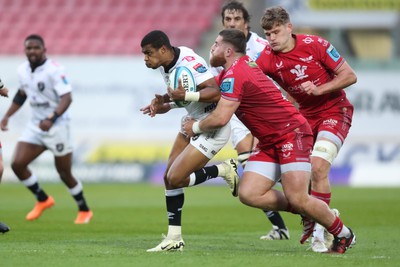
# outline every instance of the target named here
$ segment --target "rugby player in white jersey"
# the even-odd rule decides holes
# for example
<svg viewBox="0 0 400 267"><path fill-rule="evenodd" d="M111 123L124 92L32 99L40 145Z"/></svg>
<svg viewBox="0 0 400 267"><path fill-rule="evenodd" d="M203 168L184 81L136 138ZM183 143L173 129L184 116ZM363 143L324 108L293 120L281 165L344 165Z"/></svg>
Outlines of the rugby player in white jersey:
<svg viewBox="0 0 400 267"><path fill-rule="evenodd" d="M8 97L8 89L0 79L0 96L7 97ZM2 147L0 142L0 181L1 183L2 176L4 169L2 153ZM4 233L3 234L9 231L10 229L5 223L1 222L0 223L0 233Z"/></svg>
<svg viewBox="0 0 400 267"><path fill-rule="evenodd" d="M267 43L267 40L262 38L254 32L250 31L250 16L247 10L242 3L235 1L229 1L222 8L221 15L223 28L227 29L232 28L240 30L245 34L247 40L246 53L251 59L255 61ZM256 144L257 141L251 133L234 114L230 122L231 126L231 138L232 144L238 155L238 160L244 168L251 153ZM272 229L266 234L261 236L260 239L265 240L288 240L290 237L289 232L279 212L264 210L263 211L272 224ZM214 76L217 76L223 69L223 67L212 67L211 70Z"/></svg>
<svg viewBox="0 0 400 267"><path fill-rule="evenodd" d="M235 159L230 159L220 164L205 167L211 158L218 153L228 141L230 136L230 128L229 124L206 134L201 134L189 139L180 129L177 135L170 154L164 176L166 204L168 220L168 234L161 243L155 247L147 250L148 252L171 251L181 251L185 245L182 237L181 220L184 201L184 187L195 186L215 177L223 177L229 186L233 195L237 197L238 183L237 165ZM153 117L157 114L164 114L177 106L174 101L190 101L191 103L185 107L188 113L182 120L189 118L200 119L206 116L214 109L221 94L214 77L209 70L205 60L198 55L192 50L186 47L172 47L168 37L164 32L157 30L148 33L141 41L141 47L145 63L148 68L159 70L167 85L172 71L179 66L185 66L190 70L196 82L197 92L186 92L181 85L175 91L168 87L168 92L163 95L156 94L151 103L141 109L142 113Z"/></svg>
<svg viewBox="0 0 400 267"><path fill-rule="evenodd" d="M72 154L73 150L70 129L68 109L72 101L71 93L72 89L65 75L63 67L53 60L46 57L46 50L43 38L38 35L30 35L24 40L25 53L28 59L18 67L18 75L20 86L11 105L0 122L0 126L3 131L8 130L8 122L10 117L21 108L27 98L32 109L32 116L25 130L17 143L11 165L12 169L21 182L35 195L37 201L33 209L26 215L26 219L30 221L39 218L43 212L55 204L54 198L46 193L39 184L38 179L28 166L33 161L46 150L50 150L54 155L56 169L61 179L78 205L78 215L75 220L74 224L82 224L89 223L93 215L84 198L82 183L73 176L71 168L72 164Z"/></svg>

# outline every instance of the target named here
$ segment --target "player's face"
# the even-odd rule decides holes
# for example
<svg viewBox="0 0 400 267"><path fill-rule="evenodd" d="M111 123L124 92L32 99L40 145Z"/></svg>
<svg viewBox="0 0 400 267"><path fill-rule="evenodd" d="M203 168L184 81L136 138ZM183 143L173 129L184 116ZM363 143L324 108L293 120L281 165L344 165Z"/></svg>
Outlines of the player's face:
<svg viewBox="0 0 400 267"><path fill-rule="evenodd" d="M226 62L224 55L226 47L225 46L222 40L224 39L220 36L218 36L215 41L211 48L210 66L215 67L223 66Z"/></svg>
<svg viewBox="0 0 400 267"><path fill-rule="evenodd" d="M244 20L243 16L243 12L240 10L225 10L224 13L223 26L225 29L232 28L240 30L245 33L246 37L248 33L248 23Z"/></svg>
<svg viewBox="0 0 400 267"><path fill-rule="evenodd" d="M27 40L25 43L25 53L27 57L27 58L31 65L37 65L41 63L42 63L45 58L45 54L46 50L43 45L39 40L31 39L32 40Z"/></svg>
<svg viewBox="0 0 400 267"><path fill-rule="evenodd" d="M144 56L144 59L146 67L149 68L156 69L161 66L161 64L162 52L163 48L158 49L154 48L150 45L144 45L146 46L142 47L142 52Z"/></svg>
<svg viewBox="0 0 400 267"><path fill-rule="evenodd" d="M275 25L269 30L265 30L264 28L264 33L266 37L267 40L274 51L281 52L287 52L291 50L293 48L292 45L291 38L292 40L292 24L288 23L287 24L281 25Z"/></svg>

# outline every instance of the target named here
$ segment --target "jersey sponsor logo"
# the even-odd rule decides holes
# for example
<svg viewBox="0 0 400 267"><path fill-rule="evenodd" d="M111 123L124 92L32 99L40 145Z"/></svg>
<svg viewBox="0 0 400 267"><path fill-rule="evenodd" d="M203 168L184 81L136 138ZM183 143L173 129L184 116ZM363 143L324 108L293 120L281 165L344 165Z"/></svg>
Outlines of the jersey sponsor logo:
<svg viewBox="0 0 400 267"><path fill-rule="evenodd" d="M283 67L283 63L281 60L279 63L275 63L277 69L279 69Z"/></svg>
<svg viewBox="0 0 400 267"><path fill-rule="evenodd" d="M41 92L45 89L45 85L44 82L38 82L37 86L39 91Z"/></svg>
<svg viewBox="0 0 400 267"><path fill-rule="evenodd" d="M298 64L299 65L295 65L295 68L290 70L291 73L296 75L298 77L294 80L300 80L308 77L307 73L306 75L305 72L306 68L307 70L307 66L302 66Z"/></svg>
<svg viewBox="0 0 400 267"><path fill-rule="evenodd" d="M67 85L68 83L68 81L64 75L62 75L61 78L63 82L63 83Z"/></svg>
<svg viewBox="0 0 400 267"><path fill-rule="evenodd" d="M194 66L193 67L197 72L201 73L205 73L207 70L207 68L203 65L200 63L199 63Z"/></svg>
<svg viewBox="0 0 400 267"><path fill-rule="evenodd" d="M326 51L331 58L336 62L339 60L340 56L340 55L333 45L330 45Z"/></svg>
<svg viewBox="0 0 400 267"><path fill-rule="evenodd" d="M313 56L311 54L309 57L305 58L298 58L302 61L308 63L312 61L313 60Z"/></svg>
<svg viewBox="0 0 400 267"><path fill-rule="evenodd" d="M195 60L195 57L191 56L186 56L181 60L185 60L189 62Z"/></svg>
<svg viewBox="0 0 400 267"><path fill-rule="evenodd" d="M38 107L42 108L46 108L50 107L50 103L48 102L39 103L35 102L37 103L33 102L30 102L31 107L35 107L40 108Z"/></svg>
<svg viewBox="0 0 400 267"><path fill-rule="evenodd" d="M234 78L227 78L225 79L224 79L220 86L220 88L221 92L228 93L233 93L234 83Z"/></svg>
<svg viewBox="0 0 400 267"><path fill-rule="evenodd" d="M322 46L326 47L327 45L328 47L328 41L321 38L318 38L318 42L322 44Z"/></svg>
<svg viewBox="0 0 400 267"><path fill-rule="evenodd" d="M293 147L294 147L293 143L289 142L285 144L281 147L282 154L283 152L283 157L285 158L289 158L291 155L291 151L293 151Z"/></svg>
<svg viewBox="0 0 400 267"><path fill-rule="evenodd" d="M324 120L322 124L325 126L331 127L335 127L337 125L338 121L333 119L327 119L329 120Z"/></svg>
<svg viewBox="0 0 400 267"><path fill-rule="evenodd" d="M308 36L302 40L305 44L310 44L315 41L310 37Z"/></svg>
<svg viewBox="0 0 400 267"><path fill-rule="evenodd" d="M212 104L205 107L204 109L204 113L207 113L213 111L216 107L217 103L212 103Z"/></svg>

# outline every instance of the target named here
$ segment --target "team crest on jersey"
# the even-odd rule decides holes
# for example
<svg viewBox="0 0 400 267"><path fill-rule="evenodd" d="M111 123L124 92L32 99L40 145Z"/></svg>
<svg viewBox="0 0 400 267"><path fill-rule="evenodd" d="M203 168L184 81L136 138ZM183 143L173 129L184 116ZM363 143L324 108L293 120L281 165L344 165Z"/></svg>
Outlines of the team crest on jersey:
<svg viewBox="0 0 400 267"><path fill-rule="evenodd" d="M182 59L185 60L189 62L195 60L195 57L191 56L187 56Z"/></svg>
<svg viewBox="0 0 400 267"><path fill-rule="evenodd" d="M307 70L307 66L302 66L298 64L294 66L296 67L295 68L290 70L291 73L296 75L298 77L294 80L298 81L296 80L301 80L308 77L307 73L306 75L305 72L306 68Z"/></svg>
<svg viewBox="0 0 400 267"><path fill-rule="evenodd" d="M220 86L220 88L221 92L228 93L233 93L234 83L234 78L227 78L225 79L224 79Z"/></svg>
<svg viewBox="0 0 400 267"><path fill-rule="evenodd" d="M45 88L45 86L44 82L38 82L37 87L38 85L38 89L41 93Z"/></svg>
<svg viewBox="0 0 400 267"><path fill-rule="evenodd" d="M61 78L63 82L63 83L67 85L68 83L68 81L64 75L62 75Z"/></svg>
<svg viewBox="0 0 400 267"><path fill-rule="evenodd" d="M197 72L201 73L205 73L207 70L207 68L203 65L200 63L199 63L194 66L193 67Z"/></svg>
<svg viewBox="0 0 400 267"><path fill-rule="evenodd" d="M331 58L336 62L339 60L340 56L340 55L337 51L333 45L330 45L326 51Z"/></svg>

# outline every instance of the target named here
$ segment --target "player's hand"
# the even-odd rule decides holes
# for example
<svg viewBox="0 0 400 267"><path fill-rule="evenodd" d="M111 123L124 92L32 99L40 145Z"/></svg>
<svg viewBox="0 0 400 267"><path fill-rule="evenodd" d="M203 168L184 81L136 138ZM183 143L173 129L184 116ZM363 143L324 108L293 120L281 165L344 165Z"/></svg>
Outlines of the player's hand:
<svg viewBox="0 0 400 267"><path fill-rule="evenodd" d="M49 131L49 130L53 125L54 124L52 120L48 119L44 119L39 122L39 128L43 131L47 131L45 132Z"/></svg>
<svg viewBox="0 0 400 267"><path fill-rule="evenodd" d="M185 136L189 137L189 138L194 136L195 135L192 130L192 126L195 121L197 121L188 116L186 116L182 118L181 123L181 131Z"/></svg>
<svg viewBox="0 0 400 267"><path fill-rule="evenodd" d="M7 97L8 97L8 92L9 92L8 88L4 87L5 88L0 89L0 96Z"/></svg>
<svg viewBox="0 0 400 267"><path fill-rule="evenodd" d="M311 81L306 81L300 85L300 88L309 95L316 95L314 96L320 95L319 89L318 91L316 84L315 86Z"/></svg>
<svg viewBox="0 0 400 267"><path fill-rule="evenodd" d="M183 88L182 83L180 78L178 81L178 87L174 90L170 87L168 87L168 94L169 96L172 101L181 101L185 100L185 98L186 90Z"/></svg>
<svg viewBox="0 0 400 267"><path fill-rule="evenodd" d="M0 127L2 131L7 131L8 129L8 120L9 118L5 116L5 118L4 116L0 122Z"/></svg>

